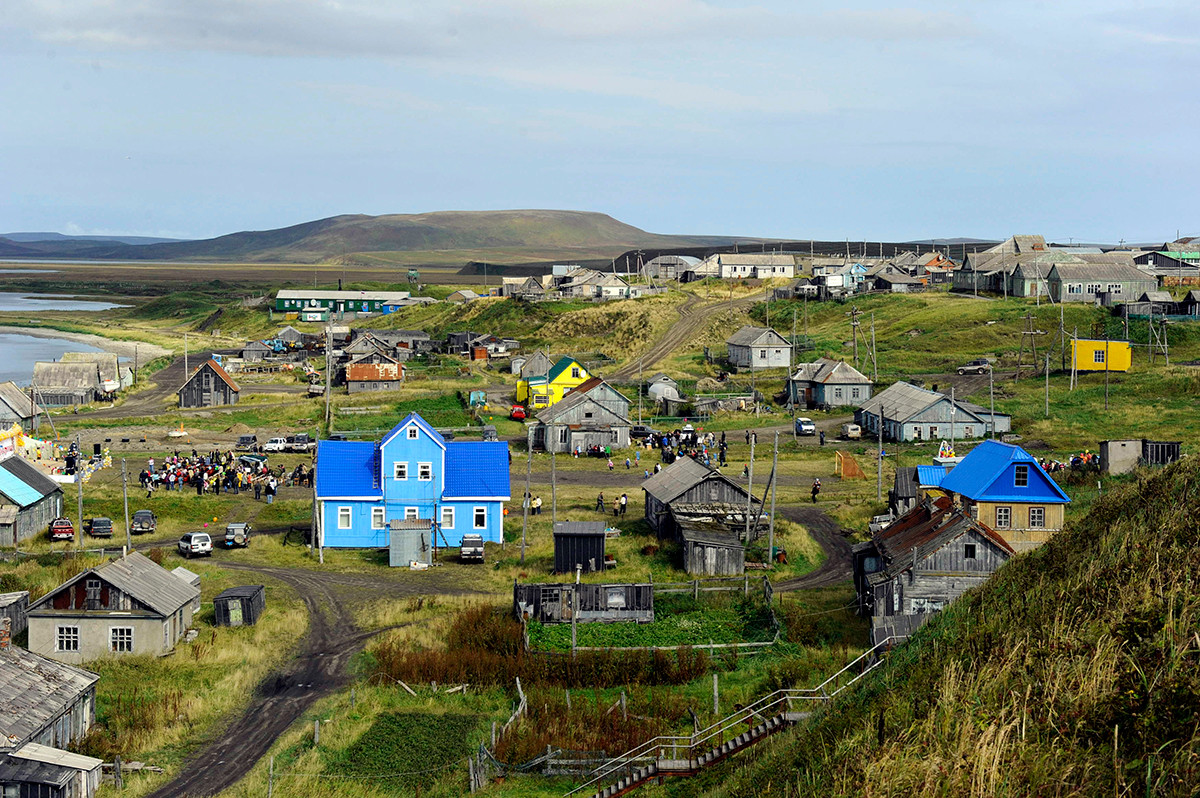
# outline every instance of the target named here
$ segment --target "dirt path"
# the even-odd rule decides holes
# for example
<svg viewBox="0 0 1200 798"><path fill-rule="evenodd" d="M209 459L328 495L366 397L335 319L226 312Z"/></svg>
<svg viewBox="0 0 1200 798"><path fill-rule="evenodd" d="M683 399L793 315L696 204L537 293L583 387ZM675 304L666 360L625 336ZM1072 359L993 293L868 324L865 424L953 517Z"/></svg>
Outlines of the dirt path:
<svg viewBox="0 0 1200 798"><path fill-rule="evenodd" d="M644 355L610 376L610 380L620 381L634 379L639 372L650 368L693 338L707 321L707 311L723 308L741 308L760 300L761 296L752 296L739 299L732 302L725 301L705 302L692 292L687 292L688 298L678 311L680 319L670 326L664 335L656 341Z"/></svg>
<svg viewBox="0 0 1200 798"><path fill-rule="evenodd" d="M150 798L168 798L210 796L227 789L244 777L280 736L318 700L346 686L351 678L348 665L371 637L383 630L359 630L346 606L353 601L385 595L450 594L464 591L428 580L405 582L397 579L255 565L223 561L221 566L280 581L295 590L306 604L310 626L294 657L259 685L251 704L210 742L194 754L172 781L151 794Z"/></svg>
<svg viewBox="0 0 1200 798"><path fill-rule="evenodd" d="M816 570L797 578L780 582L775 585L775 591L789 591L830 586L852 578L851 547L839 525L817 506L798 505L781 508L782 515L789 520L803 525L826 553L826 561Z"/></svg>

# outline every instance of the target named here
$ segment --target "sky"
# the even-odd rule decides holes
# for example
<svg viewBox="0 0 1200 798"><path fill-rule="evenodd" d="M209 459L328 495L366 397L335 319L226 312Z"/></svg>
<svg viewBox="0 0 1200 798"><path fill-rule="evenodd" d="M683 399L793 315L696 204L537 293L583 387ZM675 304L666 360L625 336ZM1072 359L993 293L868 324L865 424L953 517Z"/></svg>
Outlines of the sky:
<svg viewBox="0 0 1200 798"><path fill-rule="evenodd" d="M202 238L247 229L268 229L344 213L412 213L442 210L546 208L600 211L652 232L873 241L1040 233L1055 241L1163 241L1200 232L1196 186L1200 177L1200 4L1015 0L912 3L678 0L3 0L0 35L0 230Z"/></svg>

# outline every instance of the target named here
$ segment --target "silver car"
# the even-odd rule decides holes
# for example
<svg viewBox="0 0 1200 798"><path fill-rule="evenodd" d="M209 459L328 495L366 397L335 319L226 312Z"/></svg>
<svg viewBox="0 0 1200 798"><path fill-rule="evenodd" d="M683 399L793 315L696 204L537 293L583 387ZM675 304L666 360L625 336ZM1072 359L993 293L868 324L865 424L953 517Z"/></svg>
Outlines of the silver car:
<svg viewBox="0 0 1200 798"><path fill-rule="evenodd" d="M188 558L199 556L211 556L213 547L211 537L208 533L200 532L190 532L184 534L180 539L178 546L181 556Z"/></svg>

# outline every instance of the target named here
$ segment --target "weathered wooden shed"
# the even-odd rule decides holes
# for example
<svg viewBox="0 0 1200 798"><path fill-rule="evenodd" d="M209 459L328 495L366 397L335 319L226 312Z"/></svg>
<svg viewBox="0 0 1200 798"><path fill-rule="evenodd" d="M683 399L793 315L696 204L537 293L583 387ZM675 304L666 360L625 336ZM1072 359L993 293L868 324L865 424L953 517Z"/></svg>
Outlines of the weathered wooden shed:
<svg viewBox="0 0 1200 798"><path fill-rule="evenodd" d="M745 547L737 535L726 531L685 524L680 528L684 566L688 574L712 576L725 576L742 575L745 571Z"/></svg>
<svg viewBox="0 0 1200 798"><path fill-rule="evenodd" d="M45 532L52 520L62 514L63 502L63 492L61 486L51 479L35 466L17 455L0 461L0 547L12 546Z"/></svg>
<svg viewBox="0 0 1200 798"><path fill-rule="evenodd" d="M27 628L28 621L27 616L29 600L29 591L18 591L0 594L0 624L5 619L9 619L11 626L11 635L18 635Z"/></svg>
<svg viewBox="0 0 1200 798"><path fill-rule="evenodd" d="M394 567L409 567L412 562L428 564L432 564L433 536L434 532L432 521L425 519L395 519L390 521L389 550L389 566Z"/></svg>
<svg viewBox="0 0 1200 798"><path fill-rule="evenodd" d="M206 407L233 404L237 404L240 388L216 361L210 359L196 368L178 391L180 407Z"/></svg>
<svg viewBox="0 0 1200 798"><path fill-rule="evenodd" d="M35 362L32 383L39 403L49 407L87 404L95 400L100 391L99 365L94 363Z"/></svg>
<svg viewBox="0 0 1200 798"><path fill-rule="evenodd" d="M637 584L576 584L572 583L522 584L514 583L514 612L518 617L545 623L580 622L652 622L654 618L653 585L645 583Z"/></svg>
<svg viewBox="0 0 1200 798"><path fill-rule="evenodd" d="M0 383L0 428L9 428L14 424L20 424L25 431L37 432L39 428L39 420L43 410L32 398L34 392L32 388L26 390L10 381Z"/></svg>
<svg viewBox="0 0 1200 798"><path fill-rule="evenodd" d="M274 350L260 340L250 342L241 350L240 357L249 362L260 362L265 358L274 354Z"/></svg>
<svg viewBox="0 0 1200 798"><path fill-rule="evenodd" d="M645 519L660 537L676 538L678 534L678 526L671 513L671 508L675 503L692 505L708 503L745 508L749 499L746 490L722 474L689 457L682 457L642 483L645 494ZM753 506L756 511L760 503L755 501Z"/></svg>
<svg viewBox="0 0 1200 798"><path fill-rule="evenodd" d="M214 598L214 625L233 627L256 624L265 610L265 589L263 585L251 585L228 588Z"/></svg>
<svg viewBox="0 0 1200 798"><path fill-rule="evenodd" d="M200 591L201 584L199 575L181 566L171 570L172 574L183 581L190 586L196 589L197 592L193 601L192 606L193 614L199 612L201 604Z"/></svg>
<svg viewBox="0 0 1200 798"><path fill-rule="evenodd" d="M605 522L575 522L567 521L556 523L553 534L554 542L554 572L559 573L574 573L577 565L582 567L584 573L605 570Z"/></svg>

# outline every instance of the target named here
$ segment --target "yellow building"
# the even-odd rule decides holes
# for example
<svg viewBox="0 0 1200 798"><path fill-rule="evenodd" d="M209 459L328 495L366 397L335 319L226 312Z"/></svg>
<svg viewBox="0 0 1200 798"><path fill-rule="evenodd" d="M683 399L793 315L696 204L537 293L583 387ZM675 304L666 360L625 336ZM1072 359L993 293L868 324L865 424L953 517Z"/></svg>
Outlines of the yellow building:
<svg viewBox="0 0 1200 798"><path fill-rule="evenodd" d="M525 404L532 409L548 407L558 402L571 390L577 387L590 378L589 372L573 358L564 356L555 363L546 375L532 375L517 382L516 398L519 403Z"/></svg>
<svg viewBox="0 0 1200 798"><path fill-rule="evenodd" d="M1074 339L1072 343L1072 355L1075 371L1128 371L1131 365L1131 344L1126 341L1110 341L1090 339Z"/></svg>

